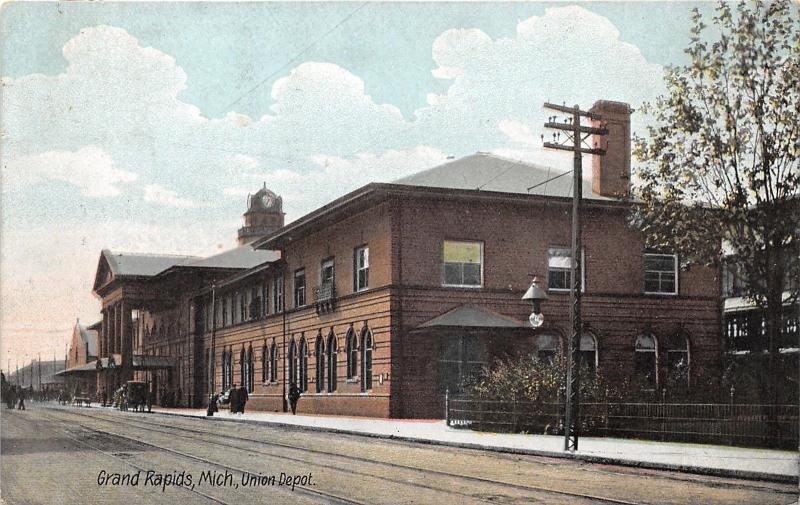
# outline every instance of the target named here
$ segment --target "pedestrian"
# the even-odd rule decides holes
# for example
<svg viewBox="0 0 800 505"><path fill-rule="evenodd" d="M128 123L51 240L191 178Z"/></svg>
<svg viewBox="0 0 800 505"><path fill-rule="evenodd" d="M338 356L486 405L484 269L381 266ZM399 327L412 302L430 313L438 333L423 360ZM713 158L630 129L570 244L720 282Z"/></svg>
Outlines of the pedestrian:
<svg viewBox="0 0 800 505"><path fill-rule="evenodd" d="M215 393L211 395L208 403L207 412L207 417L213 417L214 413L218 411L218 405L219 395Z"/></svg>
<svg viewBox="0 0 800 505"><path fill-rule="evenodd" d="M15 406L16 402L16 392L15 387L12 385L7 387L6 402L7 408L13 410Z"/></svg>
<svg viewBox="0 0 800 505"><path fill-rule="evenodd" d="M148 388L147 397L147 407L148 413L152 413L152 404L154 403L155 399L155 392L154 388Z"/></svg>
<svg viewBox="0 0 800 505"><path fill-rule="evenodd" d="M236 384L234 383L229 391L229 397L230 411L232 415L238 413L240 406L240 401L239 390Z"/></svg>
<svg viewBox="0 0 800 505"><path fill-rule="evenodd" d="M20 410L26 410L25 403L24 404L25 396L25 392L24 388L19 389L18 398L18 404L17 409Z"/></svg>
<svg viewBox="0 0 800 505"><path fill-rule="evenodd" d="M244 415L246 403L249 399L248 391L245 385L242 385L239 390L239 413Z"/></svg>
<svg viewBox="0 0 800 505"><path fill-rule="evenodd" d="M301 395L300 391L296 384L292 382L289 389L288 397L291 409L293 415L295 415L298 401Z"/></svg>
<svg viewBox="0 0 800 505"><path fill-rule="evenodd" d="M180 407L181 406L182 398L182 390L179 386L176 393L176 398L175 405L176 407Z"/></svg>

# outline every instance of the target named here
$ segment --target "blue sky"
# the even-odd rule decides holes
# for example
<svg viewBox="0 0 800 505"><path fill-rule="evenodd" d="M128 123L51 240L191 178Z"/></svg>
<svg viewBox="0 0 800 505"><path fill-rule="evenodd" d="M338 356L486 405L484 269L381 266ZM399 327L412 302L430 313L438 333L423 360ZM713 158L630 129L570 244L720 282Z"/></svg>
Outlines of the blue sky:
<svg viewBox="0 0 800 505"><path fill-rule="evenodd" d="M439 163L447 157L482 151L563 166L563 157L542 151L538 141L545 99L589 106L595 99L625 100L634 106L662 92L662 66L684 63L691 8L712 14L713 4L684 2L498 3L85 3L17 2L4 5L0 22L2 33L2 231L0 285L3 300L0 360L62 349L74 320L93 321L98 317L98 303L89 292L100 249L205 254L232 246L249 191L253 192L264 182L284 198L288 219L293 219L350 190L374 180L391 180ZM646 119L634 116L634 126L640 128Z"/></svg>

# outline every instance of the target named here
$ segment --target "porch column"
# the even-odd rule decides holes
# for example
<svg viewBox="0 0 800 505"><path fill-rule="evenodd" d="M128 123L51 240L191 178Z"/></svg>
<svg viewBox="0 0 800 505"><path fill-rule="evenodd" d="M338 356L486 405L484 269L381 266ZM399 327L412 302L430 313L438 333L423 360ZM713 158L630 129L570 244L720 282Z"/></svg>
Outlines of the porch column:
<svg viewBox="0 0 800 505"><path fill-rule="evenodd" d="M97 353L98 359L104 356L105 342L105 338L106 316L105 309L102 309L101 312L102 317L101 322L100 337L97 343Z"/></svg>
<svg viewBox="0 0 800 505"><path fill-rule="evenodd" d="M131 380L133 377L133 365L132 360L133 356L132 337L131 326L132 328L132 313L129 305L122 300L119 304L120 317L119 352L122 356L121 364L123 369L122 380Z"/></svg>

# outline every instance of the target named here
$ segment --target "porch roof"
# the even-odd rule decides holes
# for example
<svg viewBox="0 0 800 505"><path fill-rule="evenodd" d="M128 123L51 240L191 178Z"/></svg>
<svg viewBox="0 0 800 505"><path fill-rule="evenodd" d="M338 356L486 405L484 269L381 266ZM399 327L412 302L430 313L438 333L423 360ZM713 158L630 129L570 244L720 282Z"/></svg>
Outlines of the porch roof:
<svg viewBox="0 0 800 505"><path fill-rule="evenodd" d="M477 329L484 328L497 328L522 329L526 328L524 323L508 316L503 315L483 307L472 305L462 305L429 320L417 326L417 329L434 328L473 328Z"/></svg>

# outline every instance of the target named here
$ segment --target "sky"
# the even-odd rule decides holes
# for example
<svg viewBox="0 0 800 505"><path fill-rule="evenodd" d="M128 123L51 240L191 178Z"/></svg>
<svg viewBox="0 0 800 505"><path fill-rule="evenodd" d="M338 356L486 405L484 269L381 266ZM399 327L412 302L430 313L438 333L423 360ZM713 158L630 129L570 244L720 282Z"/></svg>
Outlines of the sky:
<svg viewBox="0 0 800 505"><path fill-rule="evenodd" d="M287 223L366 183L389 181L480 150L558 167L569 167L571 156L542 150L540 136L547 113L542 106L544 101L590 106L597 99L625 101L635 108L664 92L663 67L686 63L691 9L713 15L713 4L686 2L491 3L311 3L16 2L4 4L0 16L0 64L2 112L0 119L0 369L36 357L63 356L74 322L91 323L99 319L99 300L90 292L101 250L208 255L234 246L247 198L264 184L283 197ZM633 130L641 132L648 119L633 113Z"/></svg>

